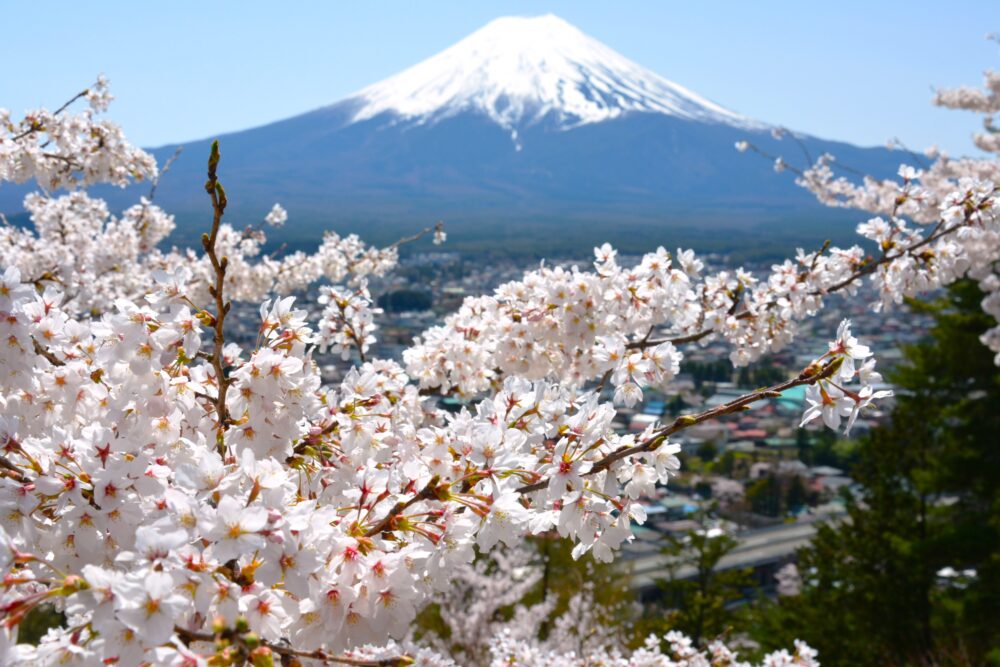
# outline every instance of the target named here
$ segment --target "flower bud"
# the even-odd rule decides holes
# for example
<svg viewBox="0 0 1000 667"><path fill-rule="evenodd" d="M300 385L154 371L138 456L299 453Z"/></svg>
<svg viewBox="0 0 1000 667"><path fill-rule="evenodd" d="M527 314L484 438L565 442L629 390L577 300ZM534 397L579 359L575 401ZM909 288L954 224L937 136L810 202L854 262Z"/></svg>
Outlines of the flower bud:
<svg viewBox="0 0 1000 667"><path fill-rule="evenodd" d="M262 646L252 650L249 657L251 664L255 667L274 667L274 655L272 649Z"/></svg>

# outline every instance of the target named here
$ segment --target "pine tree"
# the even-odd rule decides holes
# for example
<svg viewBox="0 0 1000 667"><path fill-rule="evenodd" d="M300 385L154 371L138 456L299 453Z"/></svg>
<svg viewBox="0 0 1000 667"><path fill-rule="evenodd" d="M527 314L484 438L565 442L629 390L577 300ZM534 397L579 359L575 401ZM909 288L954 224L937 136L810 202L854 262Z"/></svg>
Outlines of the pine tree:
<svg viewBox="0 0 1000 667"><path fill-rule="evenodd" d="M704 646L711 640L731 631L739 618L732 605L743 599L752 582L749 569L719 569L719 562L740 543L736 538L718 528L708 528L707 515L699 518L703 527L682 536L672 537L662 551L668 558L668 577L656 581L662 595L662 604L648 608L636 634L640 638L651 632L678 630L688 635L698 645Z"/></svg>
<svg viewBox="0 0 1000 667"><path fill-rule="evenodd" d="M847 518L821 528L809 547L799 554L803 585L802 593L756 610L754 632L766 648L781 637L800 637L819 649L824 665L941 665L1000 664L1000 376L990 353L977 339L991 324L978 305L983 296L973 283L962 282L933 304L910 304L911 309L933 315L936 320L927 340L905 350L905 362L890 376L899 394L891 422L862 441L851 473L864 489L849 501Z"/></svg>

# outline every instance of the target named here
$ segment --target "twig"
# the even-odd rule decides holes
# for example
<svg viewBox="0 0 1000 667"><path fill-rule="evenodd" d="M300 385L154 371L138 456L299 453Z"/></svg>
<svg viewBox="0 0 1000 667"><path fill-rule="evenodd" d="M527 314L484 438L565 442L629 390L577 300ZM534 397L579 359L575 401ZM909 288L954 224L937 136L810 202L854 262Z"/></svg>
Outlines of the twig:
<svg viewBox="0 0 1000 667"><path fill-rule="evenodd" d="M428 234L443 229L443 221L439 221L433 226L424 228L424 229L410 236L400 238L396 241L388 246L386 248L397 248L403 245L417 241Z"/></svg>
<svg viewBox="0 0 1000 667"><path fill-rule="evenodd" d="M213 206L213 222L210 234L202 234L202 244L214 270L215 283L209 286L209 292L214 297L216 312L212 319L214 331L214 345L211 361L215 372L218 389L215 404L218 420L218 428L217 437L220 454L225 455L224 433L229 427L231 422L226 403L226 396L230 381L226 376L223 366L223 349L225 345L224 320L231 307L231 302L226 302L223 295L225 278L228 261L227 257L218 258L216 246L217 237L227 202L225 191L217 176L217 167L220 160L219 144L217 140L212 143L208 166L208 178L205 184L205 190L210 195Z"/></svg>
<svg viewBox="0 0 1000 667"><path fill-rule="evenodd" d="M66 102L61 106L53 112L53 115L59 115L64 111L77 100L82 98L86 96L90 91L90 87L82 91Z"/></svg>
<svg viewBox="0 0 1000 667"><path fill-rule="evenodd" d="M64 366L65 362L57 357L57 356L45 347L40 344L33 336L31 338L35 352L46 359L55 366Z"/></svg>
<svg viewBox="0 0 1000 667"><path fill-rule="evenodd" d="M412 235L401 238L388 246L379 250L379 252L400 247L400 246L414 242L434 231L439 229L443 229L443 223L439 222L432 227L428 227ZM282 263L278 268L275 274L276 277L292 271L306 264L310 259L304 258L295 263ZM287 244L283 244L268 256L274 259ZM355 265L345 258L348 273L353 272ZM250 233L254 231L251 226L244 234Z"/></svg>
<svg viewBox="0 0 1000 667"><path fill-rule="evenodd" d="M440 480L439 476L435 475L428 482L422 490L405 502L399 501L392 507L387 515L377 524L365 532L365 537L371 537L377 535L389 528L397 516L414 504L422 500L436 498L436 490Z"/></svg>
<svg viewBox="0 0 1000 667"><path fill-rule="evenodd" d="M11 462L4 456L0 454L0 468L3 468L10 472L12 477L19 482L25 482L27 479L21 470L21 469Z"/></svg>
<svg viewBox="0 0 1000 667"><path fill-rule="evenodd" d="M160 179L167 173L173 164L180 155L183 150L183 146L179 146L170 158L166 161L153 180L151 186L147 199L151 202L154 200L155 194L159 184Z"/></svg>
<svg viewBox="0 0 1000 667"><path fill-rule="evenodd" d="M595 388L595 393L600 394L603 390L607 382L610 378L613 373L614 369L610 367L601 377L598 384Z"/></svg>
<svg viewBox="0 0 1000 667"><path fill-rule="evenodd" d="M782 163L783 168L799 176L804 175L804 170L787 163L782 156L775 156L761 149L757 145L750 143L745 144L749 149L768 160L774 162L780 159Z"/></svg>
<svg viewBox="0 0 1000 667"><path fill-rule="evenodd" d="M814 383L828 376L835 368L832 361L827 363L818 370L814 367L808 368L795 378L742 396L724 404L695 415L683 415L675 419L672 423L657 430L646 440L631 447L618 449L596 462L584 476L592 476L607 469L617 461L633 455L657 449L670 435L694 425L742 410L746 406L758 401L779 396L782 392L795 387ZM549 478L517 488L518 493L528 493L546 488L549 483Z"/></svg>
<svg viewBox="0 0 1000 667"><path fill-rule="evenodd" d="M77 94L52 113L55 117L67 109L72 104L79 99L86 96L90 91L89 87ZM11 141L18 141L36 132L44 130L44 126L35 124L33 123L31 127L16 136L12 137Z"/></svg>
<svg viewBox="0 0 1000 667"><path fill-rule="evenodd" d="M890 141L893 146L900 148L904 151L922 167L925 171L930 168L925 158L914 151L897 137L893 137Z"/></svg>

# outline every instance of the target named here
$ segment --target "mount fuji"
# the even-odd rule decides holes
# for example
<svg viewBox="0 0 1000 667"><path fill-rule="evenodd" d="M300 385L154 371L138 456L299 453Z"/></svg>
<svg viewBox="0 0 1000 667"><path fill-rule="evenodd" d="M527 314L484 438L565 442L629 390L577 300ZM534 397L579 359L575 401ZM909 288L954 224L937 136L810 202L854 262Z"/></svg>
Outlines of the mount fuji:
<svg viewBox="0 0 1000 667"><path fill-rule="evenodd" d="M220 173L230 199L229 219L240 225L259 221L275 202L281 202L291 214L281 240L291 244L316 242L324 228L358 232L368 241L384 243L441 218L447 223L452 247L492 245L511 252L587 252L592 244L608 240L627 250L682 243L704 250L730 250L776 237L786 246L843 236L860 214L825 209L759 156L737 154L733 143L747 139L770 153L802 158L830 151L842 163L878 175L890 175L898 159L885 148L863 148L798 134L779 143L771 137L771 126L726 108L631 61L556 16L498 18L446 50L334 104L272 124L219 137L223 156ZM202 188L209 139L188 143L157 191L158 203L177 215L181 234L201 232L209 205ZM176 145L152 150L161 164L174 153Z"/></svg>
<svg viewBox="0 0 1000 667"><path fill-rule="evenodd" d="M641 67L557 17L550 15L535 18L508 17L497 19L444 52L347 98L359 106L350 119L356 122L388 114L404 122L419 124L433 123L467 112L480 114L512 133L512 140L518 145L517 129L551 120L550 128L567 129L618 118L631 112L655 113L695 121L757 128L761 126Z"/></svg>

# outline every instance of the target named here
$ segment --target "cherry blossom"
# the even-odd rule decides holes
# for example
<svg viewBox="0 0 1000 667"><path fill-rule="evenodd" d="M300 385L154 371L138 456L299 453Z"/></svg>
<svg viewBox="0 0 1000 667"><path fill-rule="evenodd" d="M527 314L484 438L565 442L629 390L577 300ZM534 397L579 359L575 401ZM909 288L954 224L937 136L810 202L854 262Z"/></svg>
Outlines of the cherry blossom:
<svg viewBox="0 0 1000 667"><path fill-rule="evenodd" d="M573 542L573 554L610 562L646 517L640 500L679 469L674 435L694 425L746 409L795 387L806 387L809 406L802 419L850 429L862 410L884 397L873 351L856 338L845 321L820 356L786 381L627 436L614 431L615 403L633 404L650 388L664 388L678 371L687 346L721 340L738 366L788 344L834 291L854 295L860 280L874 281L880 309L968 274L985 286L989 313L1000 307L998 201L991 169L966 162L899 171L901 182L857 185L831 177L829 158L799 179L832 202L867 202L874 215L858 232L878 248L873 256L860 246L800 251L761 276L740 268L711 271L692 251L657 249L628 266L609 244L596 248L592 266L544 266L465 303L403 353L404 364L368 357L376 331L366 277L386 274L396 263L399 243L380 250L329 232L315 252L262 257L263 231L228 224L222 155L216 143L210 156L206 203L214 214L201 251L161 248L174 220L153 203L155 191L117 218L83 187L159 177L150 156L128 145L117 126L96 118L111 100L103 80L77 97L91 104L85 111L30 112L19 122L0 112L0 181L34 181L45 191L65 186L65 195L30 195L25 202L34 227L0 229L0 566L4 571L0 662L183 664L349 659L448 664L430 648L406 644L409 626L421 606L448 588L450 574L492 549L517 546L527 535L553 532ZM736 664L736 655L719 642L701 651L673 632L628 655L616 646L592 649L608 665ZM581 665L571 641L547 645L514 630L497 633L488 650L492 664ZM40 604L54 604L67 618L34 648L17 643L18 623ZM232 300L261 301L259 334L253 345L241 346L226 338ZM327 348L359 360L339 381L324 386L313 354ZM288 293L323 279L326 309L315 324ZM768 657L769 665L815 664L810 648ZM461 393L468 402L457 414L438 409L436 398ZM1000 335L994 329L983 341L1000 352ZM285 220L278 206L265 221Z"/></svg>

